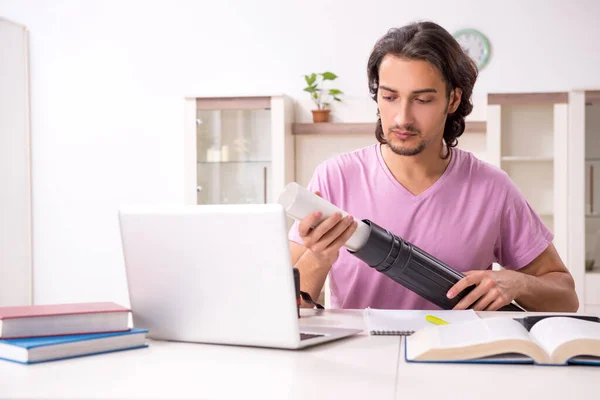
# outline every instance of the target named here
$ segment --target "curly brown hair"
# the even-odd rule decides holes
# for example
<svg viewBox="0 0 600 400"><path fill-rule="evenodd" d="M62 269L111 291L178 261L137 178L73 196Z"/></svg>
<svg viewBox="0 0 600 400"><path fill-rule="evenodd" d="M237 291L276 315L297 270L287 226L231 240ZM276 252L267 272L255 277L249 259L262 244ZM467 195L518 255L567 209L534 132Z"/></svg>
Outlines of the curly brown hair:
<svg viewBox="0 0 600 400"><path fill-rule="evenodd" d="M461 101L456 111L447 117L443 135L444 140L448 147L455 147L458 143L457 138L461 136L465 128L465 117L470 114L473 108L471 97L473 88L479 73L475 64L449 32L436 23L430 22L418 22L398 28L393 28L377 41L370 55L367 66L369 89L373 99L377 102L377 95L379 84L379 69L382 59L389 54L411 60L422 60L427 61L436 67L441 73L447 88L447 99L449 100L451 91L459 87L462 91ZM377 113L378 119L376 130L376 138L382 145L386 143L378 109Z"/></svg>

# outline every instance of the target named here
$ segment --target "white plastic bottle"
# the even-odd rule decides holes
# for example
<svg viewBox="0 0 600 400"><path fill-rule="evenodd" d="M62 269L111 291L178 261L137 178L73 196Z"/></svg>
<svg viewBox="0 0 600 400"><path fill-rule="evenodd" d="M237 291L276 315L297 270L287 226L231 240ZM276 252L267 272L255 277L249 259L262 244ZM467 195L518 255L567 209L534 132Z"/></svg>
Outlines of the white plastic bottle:
<svg viewBox="0 0 600 400"><path fill-rule="evenodd" d="M326 200L311 192L296 182L292 182L285 187L277 202L282 205L288 215L296 220L301 220L308 215L314 212L319 211L323 213L319 223L336 212L341 212L344 217L349 214L340 209ZM370 234L370 227L362 221L355 219L357 223L357 228L355 232L343 246L356 253L367 241Z"/></svg>

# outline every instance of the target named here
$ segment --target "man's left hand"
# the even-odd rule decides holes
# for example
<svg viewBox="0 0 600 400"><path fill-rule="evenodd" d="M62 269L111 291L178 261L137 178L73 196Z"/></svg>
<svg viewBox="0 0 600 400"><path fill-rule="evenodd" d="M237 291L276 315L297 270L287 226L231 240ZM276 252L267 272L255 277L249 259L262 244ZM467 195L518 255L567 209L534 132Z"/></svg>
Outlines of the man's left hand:
<svg viewBox="0 0 600 400"><path fill-rule="evenodd" d="M483 271L482 270L464 272L466 276L456 283L447 293L448 298L453 298L463 290L472 285L477 286L452 309L457 310L463 310L473 305L472 309L476 311L494 311L508 304L518 296L524 286L523 277L519 272L508 270L495 271L487 270Z"/></svg>

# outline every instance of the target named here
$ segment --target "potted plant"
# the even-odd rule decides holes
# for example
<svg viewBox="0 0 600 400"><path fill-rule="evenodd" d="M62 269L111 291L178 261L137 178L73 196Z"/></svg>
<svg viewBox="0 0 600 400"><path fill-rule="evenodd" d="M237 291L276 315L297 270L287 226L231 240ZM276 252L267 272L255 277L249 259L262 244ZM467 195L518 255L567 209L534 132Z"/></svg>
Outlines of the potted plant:
<svg viewBox="0 0 600 400"><path fill-rule="evenodd" d="M336 88L325 89L324 86L325 81L334 81L338 76L331 72L324 72L322 73L313 73L309 75L304 75L307 86L303 89L310 94L313 101L317 105L317 110L312 110L313 118L313 122L328 122L329 118L331 102L333 101L342 102L340 96L344 93Z"/></svg>

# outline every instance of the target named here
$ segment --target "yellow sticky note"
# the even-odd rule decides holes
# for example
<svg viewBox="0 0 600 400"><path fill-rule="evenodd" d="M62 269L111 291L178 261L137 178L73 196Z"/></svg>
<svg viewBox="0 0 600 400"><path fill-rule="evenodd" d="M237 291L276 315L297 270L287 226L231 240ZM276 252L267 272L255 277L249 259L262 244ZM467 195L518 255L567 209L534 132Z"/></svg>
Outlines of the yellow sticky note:
<svg viewBox="0 0 600 400"><path fill-rule="evenodd" d="M426 315L425 319L429 322L438 325L445 325L450 323L440 318L436 317L432 315Z"/></svg>

